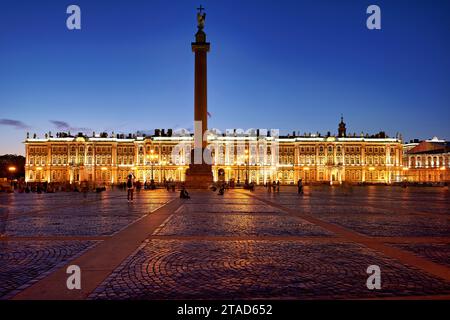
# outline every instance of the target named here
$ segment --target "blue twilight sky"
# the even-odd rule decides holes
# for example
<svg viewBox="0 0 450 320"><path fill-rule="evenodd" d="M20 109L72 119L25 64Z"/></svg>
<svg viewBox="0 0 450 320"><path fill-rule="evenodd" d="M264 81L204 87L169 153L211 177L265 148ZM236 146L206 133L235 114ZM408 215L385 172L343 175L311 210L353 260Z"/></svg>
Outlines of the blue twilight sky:
<svg viewBox="0 0 450 320"><path fill-rule="evenodd" d="M377 132L384 129L391 136L400 131L406 139L433 137L450 138L449 120L450 114L450 0L337 1L333 0L288 1L250 0L203 0L202 4L207 8L206 32L212 48L208 58L208 104L211 115L209 126L221 129L234 128L278 128L286 131L299 130L303 132L336 132L340 114L344 114L349 132ZM23 153L22 141L28 131L42 135L48 131L56 132L68 125L72 130L130 132L160 128L191 128L193 115L193 56L190 45L196 30L196 9L201 1L137 0L75 0L71 1L1 0L0 8L0 153ZM80 5L82 12L82 31L69 31L66 27L66 7L71 4ZM366 27L366 8L371 4L380 5L382 12L382 31L369 31Z"/></svg>

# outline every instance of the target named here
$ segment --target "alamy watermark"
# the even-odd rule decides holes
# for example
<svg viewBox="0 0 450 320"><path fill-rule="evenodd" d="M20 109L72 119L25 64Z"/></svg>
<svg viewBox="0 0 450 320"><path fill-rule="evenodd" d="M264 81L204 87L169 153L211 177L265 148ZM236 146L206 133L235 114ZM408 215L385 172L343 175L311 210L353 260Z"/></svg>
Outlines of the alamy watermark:
<svg viewBox="0 0 450 320"><path fill-rule="evenodd" d="M367 268L366 273L370 275L367 279L366 284L366 285L369 290L380 290L381 288L381 270L379 266L377 265L371 265Z"/></svg>
<svg viewBox="0 0 450 320"><path fill-rule="evenodd" d="M178 164L189 164L230 165L235 164L239 165L258 166L275 165L279 164L279 129L273 129L269 130L261 129L249 129L245 131L241 129L226 130L225 133L217 129L208 130L202 134L202 121L195 121L194 126L194 142L192 150L192 140L188 139L180 141L172 150L170 162ZM191 137L189 130L179 128L177 136L182 137Z"/></svg>
<svg viewBox="0 0 450 320"><path fill-rule="evenodd" d="M80 290L81 288L81 270L79 266L75 265L71 265L67 267L66 272L66 273L70 275L67 279L66 281L66 285L67 289L72 290Z"/></svg>
<svg viewBox="0 0 450 320"><path fill-rule="evenodd" d="M67 7L66 12L69 15L66 20L66 25L69 30L81 30L81 9L79 5L72 4ZM366 14L370 14L366 21L366 27L370 30L381 30L381 8L377 5L369 5L366 10Z"/></svg>

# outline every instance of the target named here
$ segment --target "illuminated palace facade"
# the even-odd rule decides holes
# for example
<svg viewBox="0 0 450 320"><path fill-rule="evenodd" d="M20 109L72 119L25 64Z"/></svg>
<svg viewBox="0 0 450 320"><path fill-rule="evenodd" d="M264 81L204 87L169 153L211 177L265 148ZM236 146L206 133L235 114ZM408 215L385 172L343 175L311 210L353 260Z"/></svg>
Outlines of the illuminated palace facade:
<svg viewBox="0 0 450 320"><path fill-rule="evenodd" d="M212 167L214 180L243 182L247 179L257 184L278 180L283 184L295 184L300 178L306 183L327 183L338 184L343 182L358 183L389 183L401 181L403 172L402 163L402 144L399 138L388 138L382 133L373 136L363 135L346 135L345 125L341 119L338 136L313 134L278 136L268 134L260 135L259 130L252 134L209 134L207 143L213 147L212 158ZM26 182L45 182L76 183L87 181L99 185L124 183L128 174L132 171L136 178L142 182L150 181L161 182L165 180L184 181L190 158L189 150L193 147L193 135L176 135L170 130L155 130L155 134L150 136L94 134L90 137L82 134L75 136L59 132L55 138L49 133L44 138L28 137L25 142L26 150ZM185 147L180 149L180 144Z"/></svg>

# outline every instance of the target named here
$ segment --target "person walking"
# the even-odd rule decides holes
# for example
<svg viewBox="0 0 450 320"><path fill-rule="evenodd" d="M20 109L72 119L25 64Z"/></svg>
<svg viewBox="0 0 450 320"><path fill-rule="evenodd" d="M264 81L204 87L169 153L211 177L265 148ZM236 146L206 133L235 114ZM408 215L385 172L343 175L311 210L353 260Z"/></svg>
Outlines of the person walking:
<svg viewBox="0 0 450 320"><path fill-rule="evenodd" d="M299 179L297 184L298 190L298 194L303 194L303 188L302 179Z"/></svg>
<svg viewBox="0 0 450 320"><path fill-rule="evenodd" d="M127 185L127 198L128 202L133 201L134 189L134 177L133 173L130 173L127 178L126 187Z"/></svg>
<svg viewBox="0 0 450 320"><path fill-rule="evenodd" d="M270 194L271 192L271 187L272 189L271 185L271 181L268 181L267 184L267 190Z"/></svg>
<svg viewBox="0 0 450 320"><path fill-rule="evenodd" d="M280 191L280 183L278 179L276 183L277 189L278 194Z"/></svg>

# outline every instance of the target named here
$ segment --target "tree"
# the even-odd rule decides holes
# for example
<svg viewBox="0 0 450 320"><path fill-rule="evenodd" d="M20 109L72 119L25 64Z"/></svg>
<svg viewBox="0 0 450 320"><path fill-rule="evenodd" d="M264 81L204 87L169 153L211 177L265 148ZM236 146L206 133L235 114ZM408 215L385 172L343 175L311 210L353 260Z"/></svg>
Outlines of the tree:
<svg viewBox="0 0 450 320"><path fill-rule="evenodd" d="M25 157L18 155L14 155L8 154L0 156L0 178L12 178L16 179L18 178L25 177ZM10 170L11 166L15 168L15 172Z"/></svg>

